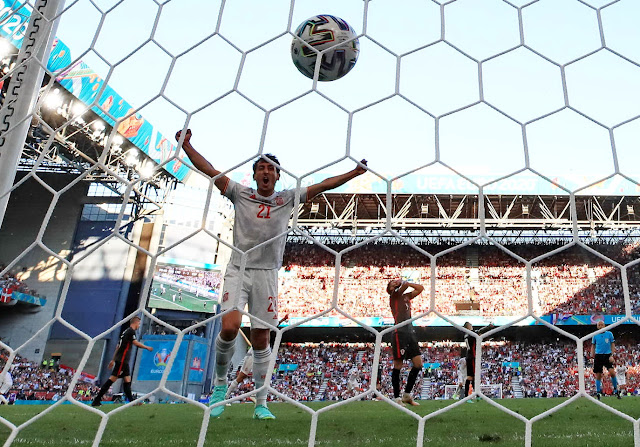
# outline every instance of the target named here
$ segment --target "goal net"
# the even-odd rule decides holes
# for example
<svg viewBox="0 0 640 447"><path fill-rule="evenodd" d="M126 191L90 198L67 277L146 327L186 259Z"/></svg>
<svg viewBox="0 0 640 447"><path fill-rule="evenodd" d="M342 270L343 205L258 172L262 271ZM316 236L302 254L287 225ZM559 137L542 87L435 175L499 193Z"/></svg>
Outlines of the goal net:
<svg viewBox="0 0 640 447"><path fill-rule="evenodd" d="M94 418L88 443L98 447L135 404L145 401L186 403L198 412L188 441L200 447L223 435L245 437L221 430L208 399L215 377L216 342L229 301L242 313L242 327L269 327L274 350L253 362L263 368L269 399L304 416L303 434L284 433L273 443L345 443L329 419L376 397L417 426L407 442L421 447L437 427L427 422L463 410L454 401L432 411L416 411L392 398L394 320L387 295L389 280L401 278L425 286L410 308L425 365L413 393L429 395L429 383L453 383L465 335L475 340L478 366L473 374L488 407L524 427L512 436L530 447L544 418L581 399L629 425L625 441L640 446L638 415L596 398L589 344L599 320L614 332L622 323L637 330L639 277L640 56L637 45L640 10L635 0L435 0L431 1L335 0L321 3L304 0L0 0L0 379L12 386L0 401L38 401L47 406L22 414L0 409L0 442L7 447L28 443L29 428L70 407ZM343 72L344 54L317 64L313 80L302 75L291 60L291 44L301 23L322 41L334 38L308 19L326 12L358 35L350 49L360 55L352 70L339 80L320 83L320 69ZM88 405L109 375L108 364L131 317L143 318L138 334L150 350L137 349L131 360L137 400L109 411ZM282 323L239 307L241 284L225 290L225 266L234 264L240 276L269 270L268 311L290 318ZM247 211L234 208L236 185L256 203L250 219L266 225L276 220L271 209L290 198L291 217L281 232L254 243L232 239ZM559 398L537 415L510 407L499 382ZM623 362L640 359L640 347L633 336L623 342ZM245 401L259 392L247 381L224 403ZM517 342L518 326L536 326L545 337ZM238 342L231 364L239 365L251 340ZM210 165L183 150L188 128L193 145ZM253 163L261 159L278 172L259 176ZM258 261L275 250L280 260L267 268ZM271 187L269 175L278 176L275 195L256 197ZM629 382L638 380L637 365L629 364ZM464 328L466 321L476 330L494 322L483 334ZM405 365L401 382L417 374ZM451 400L455 387L446 385L444 398ZM284 255L272 247L286 240ZM76 439L61 433L62 445ZM266 161L273 152L281 162ZM277 419L268 430L279 432ZM613 393L607 377L604 392Z"/></svg>

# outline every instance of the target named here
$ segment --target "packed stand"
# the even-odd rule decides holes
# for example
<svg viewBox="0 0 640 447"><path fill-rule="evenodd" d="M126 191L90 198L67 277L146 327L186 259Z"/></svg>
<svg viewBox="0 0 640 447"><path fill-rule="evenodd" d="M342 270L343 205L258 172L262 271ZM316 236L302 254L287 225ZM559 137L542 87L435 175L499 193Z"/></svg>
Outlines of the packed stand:
<svg viewBox="0 0 640 447"><path fill-rule="evenodd" d="M457 313L456 303L478 302L480 315L490 317L497 316L524 315L528 313L525 265L495 246L481 245L467 248L477 250L476 260L463 248L437 258L435 285L435 310L451 316ZM621 277L618 270L600 258L580 248L573 247L536 262L532 267L532 311L537 315L556 313L573 315L612 314L624 314L624 304ZM412 303L413 315L429 311L431 270L429 258L410 247L402 244L372 243L345 253L342 258L337 289L338 307L354 317L391 317L386 290L388 280L402 276L426 286L427 291ZM288 244L285 253L283 268L280 274L279 304L282 311L293 317L307 317L325 311L331 307L335 282L335 258L327 251L313 244ZM640 313L640 266L629 268L628 275L632 312ZM520 244L515 251L526 254L528 260L557 248L553 245L533 244ZM449 247L437 246L421 246L426 252L435 253ZM329 247L339 252L348 246L334 245ZM616 246L619 252L630 251L624 246ZM614 250L611 245L606 250Z"/></svg>
<svg viewBox="0 0 640 447"><path fill-rule="evenodd" d="M18 273L12 272L10 271L1 276L0 277L0 292L9 294L13 292L18 292L37 297L41 296L34 290L28 287L26 283L20 279L26 271L25 268L22 272ZM3 271L7 266L0 264L0 271Z"/></svg>
<svg viewBox="0 0 640 447"><path fill-rule="evenodd" d="M10 367L9 372L13 384L4 395L8 402L19 400L39 400L56 401L62 398L66 393L73 377L74 370L59 365L51 360L46 360L41 364L30 361L16 354ZM76 384L72 396L81 401L89 401L93 395L98 392L99 388L90 382L79 380ZM4 369L9 356L4 351L0 355L0 372ZM108 395L104 400L111 400L112 396Z"/></svg>

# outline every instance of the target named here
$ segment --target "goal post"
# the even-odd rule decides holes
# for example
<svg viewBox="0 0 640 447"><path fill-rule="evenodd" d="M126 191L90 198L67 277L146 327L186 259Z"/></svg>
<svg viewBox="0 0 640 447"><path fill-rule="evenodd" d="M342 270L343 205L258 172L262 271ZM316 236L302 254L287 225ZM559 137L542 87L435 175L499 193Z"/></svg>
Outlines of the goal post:
<svg viewBox="0 0 640 447"><path fill-rule="evenodd" d="M53 43L59 19L57 18L64 5L65 0L38 0L30 19L18 56L15 70L11 74L9 88L0 113L0 227L3 221L10 194L8 192L13 185L17 166L26 138L31 121L27 116L32 113L38 96L45 72L42 66L46 65Z"/></svg>
<svg viewBox="0 0 640 447"><path fill-rule="evenodd" d="M481 384L481 390L484 395L489 397L493 399L503 399L503 388L502 384ZM445 385L444 399L447 400L458 398L460 397L456 395L456 391L458 387L457 385Z"/></svg>

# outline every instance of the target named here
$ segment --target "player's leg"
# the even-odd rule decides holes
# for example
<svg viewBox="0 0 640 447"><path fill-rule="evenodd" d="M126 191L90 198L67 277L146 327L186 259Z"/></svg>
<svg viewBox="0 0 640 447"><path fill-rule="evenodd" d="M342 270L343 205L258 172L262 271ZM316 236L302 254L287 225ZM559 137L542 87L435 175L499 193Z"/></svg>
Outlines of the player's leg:
<svg viewBox="0 0 640 447"><path fill-rule="evenodd" d="M613 389L613 394L615 394L619 400L621 397L620 392L618 388L618 383L616 374L612 364L610 364L608 370L610 376Z"/></svg>
<svg viewBox="0 0 640 447"><path fill-rule="evenodd" d="M278 321L277 301L278 293L278 281L277 270L250 270L251 291L248 302L249 313L263 321L251 320L252 329L250 334L253 351L253 376L256 390L261 388L265 382L271 357L270 336L270 328L266 323L276 326ZM256 407L254 413L254 419L272 419L276 417L267 409L267 398L268 390L265 388L256 393Z"/></svg>
<svg viewBox="0 0 640 447"><path fill-rule="evenodd" d="M471 356L467 356L466 360L467 370L467 376L465 381L464 392L463 398L465 398L469 395L470 389L473 386L475 392L475 357Z"/></svg>
<svg viewBox="0 0 640 447"><path fill-rule="evenodd" d="M404 392L402 399L403 403L414 406L419 406L419 403L415 402L411 394L415 384L418 375L422 369L422 358L420 354L412 356L411 360L412 364L412 368L409 373L406 386ZM415 348L410 348L409 350L413 351L413 349L418 350L417 342Z"/></svg>
<svg viewBox="0 0 640 447"><path fill-rule="evenodd" d="M602 356L596 353L594 360L594 369L596 392L596 396L599 400L602 392L602 373L604 366L602 362Z"/></svg>
<svg viewBox="0 0 640 447"><path fill-rule="evenodd" d="M391 376L392 380L393 395L394 399L400 402L400 375L403 364L404 354L402 346L402 339L401 341L402 334L396 330L397 331L392 332L392 344L393 367Z"/></svg>
<svg viewBox="0 0 640 447"><path fill-rule="evenodd" d="M133 402L135 400L132 393L131 384L131 376L128 374L123 377L123 387L124 393L126 397L129 402Z"/></svg>
<svg viewBox="0 0 640 447"><path fill-rule="evenodd" d="M602 377L602 373L595 373L595 380L596 392L596 396L599 400L602 392L602 380L601 382Z"/></svg>
<svg viewBox="0 0 640 447"><path fill-rule="evenodd" d="M225 398L228 399L231 395L234 391L235 392L238 387L248 376L249 375L245 374L242 370L239 370L237 375L235 379L229 384L226 394Z"/></svg>
<svg viewBox="0 0 640 447"><path fill-rule="evenodd" d="M225 400L227 388L227 376L229 365L235 351L235 340L241 324L242 314L236 310L232 310L221 316L221 330L215 341L216 350L214 388L209 401L210 406ZM237 266L229 264L225 274L223 295L222 296L221 311L226 311L233 308L243 309L246 304L248 296L245 286L245 277L241 277ZM210 417L219 417L224 410L224 405L219 405L211 410ZM248 275L245 270L244 275Z"/></svg>
<svg viewBox="0 0 640 447"><path fill-rule="evenodd" d="M100 389L98 393L94 398L92 402L91 406L97 407L101 405L101 400L103 396L107 393L109 389L117 379L117 375L120 374L120 366L119 362L116 362L109 378L105 382Z"/></svg>

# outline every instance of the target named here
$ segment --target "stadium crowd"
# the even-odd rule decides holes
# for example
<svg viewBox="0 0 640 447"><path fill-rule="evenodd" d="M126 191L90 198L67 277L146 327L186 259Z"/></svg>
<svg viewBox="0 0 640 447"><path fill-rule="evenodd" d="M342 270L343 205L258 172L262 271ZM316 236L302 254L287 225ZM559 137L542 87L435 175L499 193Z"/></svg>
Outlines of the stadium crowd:
<svg viewBox="0 0 640 447"><path fill-rule="evenodd" d="M40 296L36 291L29 288L25 282L20 279L22 272L18 273L12 272L14 271L9 271L0 277L0 292L18 292L33 296L39 297ZM0 271L5 270L6 266L1 264L0 265Z"/></svg>
<svg viewBox="0 0 640 447"><path fill-rule="evenodd" d="M438 259L435 274L435 310L448 315L457 314L456 302L478 302L482 316L523 315L528 312L525 265L493 245L453 251ZM624 314L624 302L620 272L615 267L583 249L572 247L534 264L532 270L532 288L533 312L539 315L553 313L557 314L588 315L599 313ZM427 286L432 275L429 258L405 244L366 244L344 254L340 268L338 288L338 306L354 317L391 317L384 288L390 279L402 276ZM335 282L335 261L330 253L318 246L310 244L289 244L286 249L283 269L280 275L279 303L281 311L296 317L310 316L328 309L332 301ZM637 266L628 271L632 313L640 313L640 276ZM555 248L547 245L518 246L518 251L531 259ZM429 295L425 294L414 302L412 307L414 315L429 310ZM434 254L447 247L437 246L423 246L424 250ZM615 253L628 251L627 247L617 247ZM338 252L347 246L330 246Z"/></svg>
<svg viewBox="0 0 640 447"><path fill-rule="evenodd" d="M280 347L271 385L279 392L297 401L327 400L331 401L347 399L370 388L374 355L374 344L360 343L300 344L286 343ZM491 341L483 343L482 372L482 384L501 385L503 398L525 397L566 397L575 394L578 388L578 370L575 346L562 342L533 343L529 342ZM421 343L422 353L425 368L416 383L414 393L418 398L441 399L445 397L445 385L457 385L457 366L463 343L448 341ZM620 342L615 361L628 365L626 393L637 396L640 391L640 344L629 342ZM389 345L384 345L381 354L381 392L388 396L392 395L391 376L393 364ZM595 393L592 359L586 359L585 382L589 393ZM236 394L240 394L252 390L251 380L244 380ZM293 371L279 365L297 365ZM235 376L235 368L231 369L230 378ZM271 395L270 399L277 399L277 395ZM605 388L605 392L611 392L610 388Z"/></svg>
<svg viewBox="0 0 640 447"><path fill-rule="evenodd" d="M63 397L67 391L74 373L73 369L67 368L49 367L46 361L47 366L30 361L16 354L10 367L9 372L13 383L8 392L5 393L5 398L10 402L17 400L51 400L55 401ZM79 380L76 384L72 396L81 401L87 401L100 389L91 382ZM4 352L0 352L0 372L4 368L9 356ZM104 400L111 400L111 395L107 395Z"/></svg>

